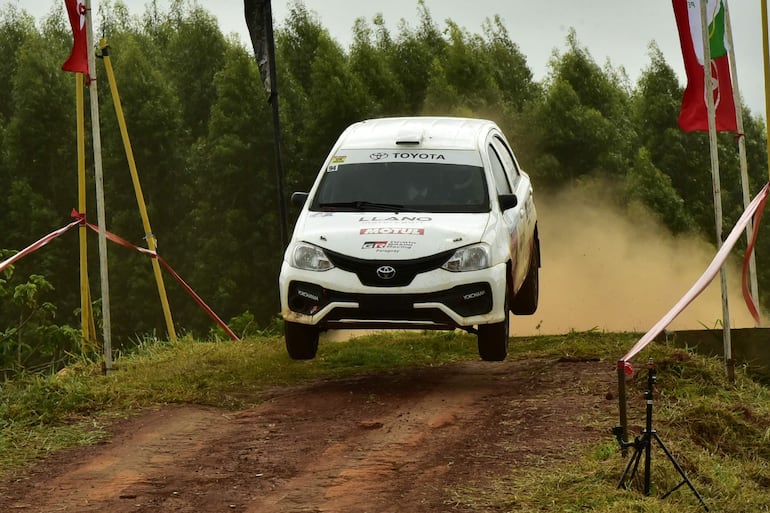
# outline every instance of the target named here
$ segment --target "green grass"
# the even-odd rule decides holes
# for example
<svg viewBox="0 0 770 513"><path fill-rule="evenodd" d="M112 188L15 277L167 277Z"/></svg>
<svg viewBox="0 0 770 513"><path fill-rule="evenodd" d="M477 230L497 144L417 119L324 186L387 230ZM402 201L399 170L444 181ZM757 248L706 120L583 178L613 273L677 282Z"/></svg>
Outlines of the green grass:
<svg viewBox="0 0 770 513"><path fill-rule="evenodd" d="M199 342L185 338L176 343L145 343L130 353L115 358L113 373L103 376L99 363L82 360L53 376L26 376L0 384L0 476L7 477L49 453L67 447L92 444L106 436L106 426L112 419L127 416L146 406L169 403L196 403L235 409L259 403L260 392L273 387L415 366L440 366L450 362L477 359L475 337L466 334L409 332L367 335L347 342L322 343L316 360L296 362L287 358L281 337L250 338L239 342ZM654 344L636 359L640 368L647 357L654 358L658 375L655 406L655 425L668 447L705 497L711 510L732 513L770 511L770 391L739 371L735 385L726 384L721 359L701 357L680 349ZM452 504L462 511L603 512L683 512L704 511L686 485L664 500L656 498L680 482L679 476L658 447L654 446L653 497L645 497L636 489L616 490L617 482L627 460L620 456L616 441L609 436L592 444L565 448L565 462L514 468L491 486L475 487L471 484L451 491ZM635 334L590 331L551 336L511 338L510 359L545 358L617 360L639 337ZM629 389L630 408L638 416L647 379L638 379Z"/></svg>

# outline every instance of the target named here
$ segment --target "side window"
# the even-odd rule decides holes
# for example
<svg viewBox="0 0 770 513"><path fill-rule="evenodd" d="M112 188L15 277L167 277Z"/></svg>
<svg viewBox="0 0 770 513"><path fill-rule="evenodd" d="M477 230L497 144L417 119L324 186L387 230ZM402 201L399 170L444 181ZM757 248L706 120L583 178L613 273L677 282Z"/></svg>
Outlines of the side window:
<svg viewBox="0 0 770 513"><path fill-rule="evenodd" d="M498 136L494 136L492 140L492 144L499 155L502 162L503 167L509 178L511 183L515 189L520 178L520 174L518 166L508 145Z"/></svg>
<svg viewBox="0 0 770 513"><path fill-rule="evenodd" d="M490 160L492 172L498 194L509 194L512 192L510 184L507 179L505 170L502 161L495 148L491 143L488 147L488 155Z"/></svg>

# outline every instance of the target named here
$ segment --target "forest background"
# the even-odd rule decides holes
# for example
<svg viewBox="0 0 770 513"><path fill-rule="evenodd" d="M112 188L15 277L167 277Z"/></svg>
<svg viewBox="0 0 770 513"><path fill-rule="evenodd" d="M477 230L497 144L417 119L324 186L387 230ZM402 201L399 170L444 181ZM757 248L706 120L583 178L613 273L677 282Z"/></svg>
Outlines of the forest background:
<svg viewBox="0 0 770 513"><path fill-rule="evenodd" d="M456 115L492 118L502 127L541 195L553 193L600 179L606 199L625 211L643 204L673 234L695 234L711 242L714 238L714 211L708 139L704 133L683 133L676 124L684 88L653 42L649 47L649 63L633 85L622 68L598 65L571 30L563 52L554 52L546 78L536 82L525 58L499 18L489 17L480 34L470 33L451 20L439 25L419 0L412 23L403 21L393 34L380 17L356 21L352 45L344 49L298 0L275 35L286 191L307 190L336 137L349 123L372 117L399 115ZM282 259L271 112L251 49L220 31L213 15L187 0L177 0L165 11L150 3L143 14L130 13L122 2L101 2L99 34L106 38L159 253L240 336L280 328L277 277ZM67 20L57 13L39 21L11 4L0 15L0 224L0 260L71 221L69 212L77 206L75 76L60 70L72 47L72 34ZM76 234L74 230L0 274L0 373L55 368L80 351L80 296ZM165 324L150 263L145 256L111 244L109 255L112 337L120 348L148 338L166 339ZM107 229L142 247L144 234L107 80L99 87ZM728 231L743 210L736 133L722 133L718 135L724 225ZM213 322L175 282L165 280L177 332L202 339L223 337ZM765 122L743 107L751 195L768 180ZM770 229L763 223L757 245L759 290L770 290ZM95 312L99 321L97 243L91 238L89 262ZM89 198L87 218L96 223L95 202ZM105 77L103 63L97 59L97 77ZM89 145L87 169L93 169ZM88 192L95 190L90 172Z"/></svg>

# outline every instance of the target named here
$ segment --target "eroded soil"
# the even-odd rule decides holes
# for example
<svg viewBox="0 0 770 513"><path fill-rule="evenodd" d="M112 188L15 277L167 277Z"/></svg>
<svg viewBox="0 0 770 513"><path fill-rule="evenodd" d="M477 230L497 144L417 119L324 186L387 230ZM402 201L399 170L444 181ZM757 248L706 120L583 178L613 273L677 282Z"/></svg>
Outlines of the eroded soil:
<svg viewBox="0 0 770 513"><path fill-rule="evenodd" d="M162 407L114 424L109 440L97 446L64 451L41 463L24 476L0 483L0 512L197 512L297 513L302 512L358 513L435 512L462 510L453 503L451 490L459 485L484 487L516 467L547 465L566 457L565 448L606 438L618 405L607 397L613 389L614 372L612 363L541 360L499 363L465 362L437 367L389 372L269 391L257 408L235 412L191 405Z"/></svg>

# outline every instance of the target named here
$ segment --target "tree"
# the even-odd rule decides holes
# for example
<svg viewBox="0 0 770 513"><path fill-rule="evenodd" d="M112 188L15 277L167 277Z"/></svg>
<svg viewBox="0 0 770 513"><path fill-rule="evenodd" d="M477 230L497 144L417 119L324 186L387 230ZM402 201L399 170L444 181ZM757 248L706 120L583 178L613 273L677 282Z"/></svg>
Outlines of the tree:
<svg viewBox="0 0 770 513"><path fill-rule="evenodd" d="M164 77L171 82L179 98L185 101L181 103L183 125L194 140L205 135L210 111L215 95L213 76L222 68L223 55L228 45L219 28L215 17L198 6L185 7L186 3L180 0L176 0L171 9L169 15L155 31L165 30L167 42L156 41L165 60L163 67L166 71Z"/></svg>
<svg viewBox="0 0 770 513"><path fill-rule="evenodd" d="M394 44L385 47L386 52L384 56L397 77L404 91L408 92L406 102L404 114L416 114L421 110L429 83L429 72L435 57L443 55L447 43L442 37L431 16L423 0L418 0L418 11L420 23L418 29L411 29L405 20L401 20L399 33Z"/></svg>
<svg viewBox="0 0 770 513"><path fill-rule="evenodd" d="M71 209L77 205L76 161L74 139L71 131L75 124L74 93L74 76L59 69L66 58L64 48L39 34L31 34L16 53L16 69L11 81L10 103L13 107L4 134L2 159L4 194L4 220L3 247L20 249L69 222ZM77 286L69 286L77 281L77 244L60 240L33 255L18 265L25 272L44 275L61 294L63 311L73 311L78 302Z"/></svg>
<svg viewBox="0 0 770 513"><path fill-rule="evenodd" d="M388 115L399 115L404 111L406 98L406 94L403 87L394 71L382 58L383 50L377 47L373 40L375 34L363 19L357 19L354 26L354 39L350 52L350 70L365 89L366 94L372 103L367 110L367 114L373 117ZM375 24L382 24L381 16L375 19ZM378 25L380 30L386 30L383 25ZM381 31L380 38L384 37Z"/></svg>
<svg viewBox="0 0 770 513"><path fill-rule="evenodd" d="M687 211L684 201L672 186L671 178L656 168L651 162L649 152L646 148L642 148L638 153L636 158L625 179L627 202L638 201L654 212L663 223L674 233L690 232L695 226L692 218Z"/></svg>
<svg viewBox="0 0 770 513"><path fill-rule="evenodd" d="M526 58L511 39L500 17L496 15L492 20L487 19L483 25L484 39L483 44L492 77L502 95L502 105L509 105L518 111L522 110L527 102L534 100L539 94L539 87L533 82L533 75L527 64Z"/></svg>
<svg viewBox="0 0 770 513"><path fill-rule="evenodd" d="M215 76L215 100L212 108L207 137L197 149L193 194L199 200L189 215L188 247L195 248L193 261L188 263L190 283L210 304L225 320L249 310L254 312L259 322L266 324L279 310L275 285L283 249L280 244L273 162L273 141L271 129L271 114L267 104L262 101L262 85L256 64L242 47L231 47L225 52L223 69ZM200 314L190 325L201 327L211 322Z"/></svg>
<svg viewBox="0 0 770 513"><path fill-rule="evenodd" d="M483 42L480 37L471 35L462 29L452 21L447 21L448 27L449 41L444 49L444 53L438 57L442 63L441 67L431 66L431 74L436 71L443 74L449 87L458 94L461 104L469 108L471 112L484 112L491 111L494 105L499 105L502 96L492 75L492 70L495 65L490 59L485 50ZM431 75L429 83L434 79ZM433 83L435 91L435 80Z"/></svg>
<svg viewBox="0 0 770 513"><path fill-rule="evenodd" d="M535 128L538 132L542 151L556 159L561 169L556 176L544 176L547 183L556 184L593 172L605 172L619 177L624 174L632 158L632 152L636 145L636 134L626 113L628 109L628 95L621 86L620 77L611 70L604 72L596 65L587 50L578 45L576 34L572 30L567 39L569 50L562 56L553 56L549 82L543 103L534 114Z"/></svg>

